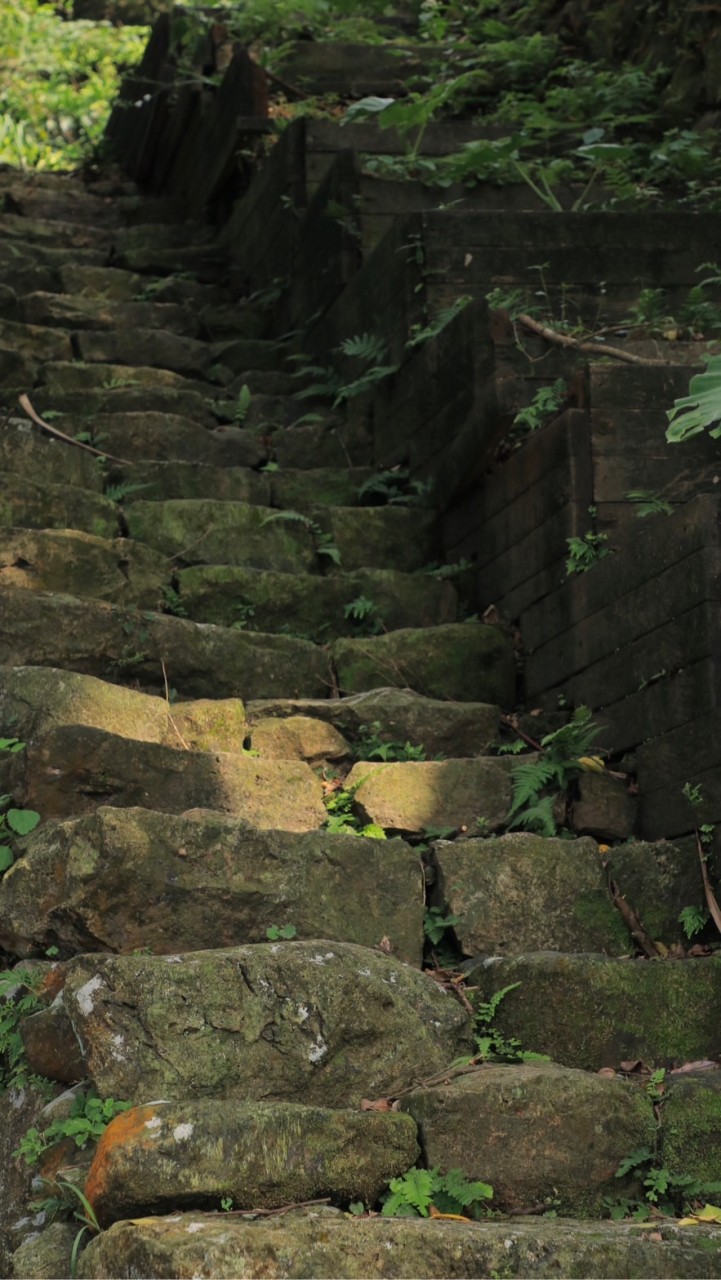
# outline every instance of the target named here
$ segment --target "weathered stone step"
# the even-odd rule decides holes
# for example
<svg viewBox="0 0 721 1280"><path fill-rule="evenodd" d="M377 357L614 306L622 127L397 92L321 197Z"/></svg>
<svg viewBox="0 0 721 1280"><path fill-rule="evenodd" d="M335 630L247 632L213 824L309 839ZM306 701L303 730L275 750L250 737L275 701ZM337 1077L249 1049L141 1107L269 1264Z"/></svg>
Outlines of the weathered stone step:
<svg viewBox="0 0 721 1280"><path fill-rule="evenodd" d="M258 372L278 373L283 356L283 345L275 340L264 340L259 338L243 337L224 338L221 342L214 338L212 320L206 321L206 336L214 341L214 358L226 365L237 374L243 374L245 370L254 371L250 376L257 379ZM235 310L236 326L238 318L238 306Z"/></svg>
<svg viewBox="0 0 721 1280"><path fill-rule="evenodd" d="M507 816L511 801L510 761L506 759L463 759L437 761L418 761L382 762L362 760L355 764L343 784L353 794L353 807L363 821L373 823L391 831L421 834L430 829L457 829L473 833L500 828Z"/></svg>
<svg viewBox="0 0 721 1280"><path fill-rule="evenodd" d="M211 380L183 376L176 372L164 368L99 362L90 364L77 360L50 360L41 364L38 373L39 384L47 388L52 395L65 392L73 393L133 387L154 389L158 387L184 393L198 393L204 397L211 395L215 388ZM58 331L44 329L44 334L55 335Z"/></svg>
<svg viewBox="0 0 721 1280"><path fill-rule="evenodd" d="M129 428L136 425L149 414L151 427L160 428L159 414L171 418L169 426L175 430L178 418L184 418L193 427L198 438L205 439L199 428L214 428L218 423L206 398L207 386L202 392L181 390L174 386L158 385L162 380L157 377L154 385L147 386L127 385L128 369L123 369L122 386L88 389L81 391L62 391L40 386L32 390L31 399L37 412L43 417L47 409L60 416L55 424L69 436L82 431L101 434L101 429L111 435L114 427L118 429L112 444L107 439L100 442L119 459L127 458L130 446L123 452L123 438L126 431L131 444L135 433ZM16 405L18 395L23 394L23 388L17 387L6 392L8 403ZM173 457L166 447L138 456L157 457ZM150 426L146 433L148 450L154 433ZM135 415L132 424L123 420L130 414ZM201 453L190 460L203 460ZM183 457L181 445L177 457Z"/></svg>
<svg viewBox="0 0 721 1280"><path fill-rule="evenodd" d="M3 210L34 219L68 221L78 224L114 228L125 225L184 222L187 212L183 202L165 197L148 197L135 194L109 196L94 193L85 188L72 185L72 180L39 185L36 174L28 175L2 175L5 180L0 185L3 196Z"/></svg>
<svg viewBox="0 0 721 1280"><path fill-rule="evenodd" d="M102 1280L120 1275L131 1264L138 1275L186 1277L200 1274L203 1266L218 1280L231 1280L239 1275L255 1280L301 1280L308 1276L355 1280L359 1277L416 1277L420 1280L470 1280L477 1276L532 1277L536 1280L550 1280L560 1275L582 1275L588 1280L608 1280L609 1276L632 1276L639 1280L677 1280L688 1277L704 1280L721 1275L721 1251L714 1228L697 1227L691 1232L663 1219L653 1232L639 1230L637 1225L606 1222L582 1223L539 1218L467 1224L424 1220L373 1218L352 1219L336 1210L320 1208L266 1221L248 1222L219 1212L211 1215L191 1213L117 1223L91 1241L79 1260L78 1275L86 1280ZM33 1244L22 1249L31 1269L18 1274L33 1275Z"/></svg>
<svg viewBox="0 0 721 1280"><path fill-rule="evenodd" d="M410 688L429 697L456 701L487 702L504 707L515 705L515 666L511 641L500 628L472 622L434 627L428 631L409 629L397 630L386 635L359 639L339 639L333 643L331 650L340 692L350 694L387 686Z"/></svg>
<svg viewBox="0 0 721 1280"><path fill-rule="evenodd" d="M701 906L704 894L695 850L662 842L656 845L630 841L613 848L600 848L593 839L550 839L526 832L514 832L494 838L434 843L433 858L436 874L430 900L460 918L453 931L464 954L497 956L537 951L596 952L617 956L628 955L634 946L631 935L612 901L608 880L613 879L652 937L669 946L684 939L678 917L679 903ZM360 787L356 798L362 806L364 790Z"/></svg>
<svg viewBox="0 0 721 1280"><path fill-rule="evenodd" d="M4 529L0 546L0 586L45 592L52 591L148 609L163 610L170 586L170 573L162 557L148 548L127 538L106 539L65 527L54 529Z"/></svg>
<svg viewBox="0 0 721 1280"><path fill-rule="evenodd" d="M263 506L309 512L320 505L351 505L359 500L359 492L363 484L374 473L370 467L318 468L306 471L291 467L284 471L269 469L264 475L250 468L187 461L153 462L144 459L139 466L112 465L109 472L109 485L121 483L144 485L144 489L129 493L123 499L125 507L137 501L140 494L146 499L210 499L241 502ZM262 444L250 433L225 439L225 431L210 435L196 433L199 443L206 447L200 451L200 457L225 458L246 445L261 457ZM159 416L153 438L163 433L164 425Z"/></svg>
<svg viewBox="0 0 721 1280"><path fill-rule="evenodd" d="M169 813L180 813L194 809L209 810L241 818L246 823L264 830L315 831L326 821L321 780L304 761L265 760L234 752L202 752L149 743L84 726L66 724L50 730L43 738L28 746L14 769L15 794L22 796L24 805L46 816L65 818L90 812L101 803L123 808L140 806Z"/></svg>
<svg viewBox="0 0 721 1280"><path fill-rule="evenodd" d="M398 1093L411 1081L437 1073L470 1044L469 1019L460 1002L423 973L379 951L353 944L325 941L279 942L160 956L79 956L62 966L65 982L59 1000L23 1022L23 1037L32 1071L42 1070L40 1062L60 1036L76 1035L75 1061L59 1059L55 1076L68 1081L88 1076L102 1097L124 1098L140 1104L160 1097L180 1102L193 1098L295 1101L332 1107L355 1106L363 1099Z"/></svg>
<svg viewBox="0 0 721 1280"><path fill-rule="evenodd" d="M116 503L97 493L67 484L36 483L18 474L8 471L0 474L0 527L22 529L54 529L76 530L92 534L101 539L113 539L120 534L119 510Z"/></svg>
<svg viewBox="0 0 721 1280"><path fill-rule="evenodd" d="M140 499L127 508L126 519L130 536L155 547L185 563L230 564L295 573L317 569L314 538L306 519L297 519L295 512L281 513L249 504L211 499L169 499L159 503ZM431 562L438 551L436 517L432 512L394 507L372 508L320 508L315 511L315 524L330 537L344 571L366 568L393 569L411 574ZM335 562L328 557L329 572L335 572ZM322 567L327 567L321 550L318 555Z"/></svg>
<svg viewBox="0 0 721 1280"><path fill-rule="evenodd" d="M3 279L6 280L6 268L9 272L9 282L12 283L12 273L19 268L29 267L33 269L43 268L52 274L54 279L59 279L59 274L63 268L101 267L105 265L107 258L106 250L79 247L75 248L72 244L61 246L34 243L19 239L14 239L0 244L0 268L3 272Z"/></svg>
<svg viewBox="0 0 721 1280"><path fill-rule="evenodd" d="M312 577L226 564L210 564L181 568L176 576L180 602L187 615L197 621L275 632L292 631L321 643L341 635L356 635L365 628L345 612L357 601L356 609L370 608L369 620L383 630L432 626L456 621L458 606L457 594L451 584L427 576L407 574L385 569L365 569Z"/></svg>
<svg viewBox="0 0 721 1280"><path fill-rule="evenodd" d="M304 1106L296 1103L234 1103L200 1100L188 1103L154 1103L125 1113L110 1125L103 1136L89 1173L85 1191L103 1227L134 1215L172 1212L189 1207L215 1208L225 1196L237 1207L275 1208L330 1195L338 1199L375 1203L391 1178L404 1174L420 1155L415 1124L410 1116Z"/></svg>
<svg viewBox="0 0 721 1280"><path fill-rule="evenodd" d="M101 296L95 297L78 294L71 295L36 292L27 295L19 300L16 319L25 324L58 326L71 330L85 329L110 330L117 328L125 332L139 328L157 330L170 330L179 335L194 338L201 332L198 316L189 308L176 303L132 302L112 302Z"/></svg>
<svg viewBox="0 0 721 1280"><path fill-rule="evenodd" d="M249 731L243 704L239 699L204 699L169 703L165 698L141 693L90 676L53 668L26 666L0 668L0 716L5 724L14 726L15 735L27 741L43 737L49 730L68 724L94 728L141 741L160 744L180 750L240 752Z"/></svg>
<svg viewBox="0 0 721 1280"><path fill-rule="evenodd" d="M333 685L328 655L310 642L286 636L244 632L190 622L183 619L50 593L0 589L0 615L4 619L0 640L0 664L15 666L30 665L58 667L121 682L139 681L148 689L164 691L163 664L170 685L187 697L328 697Z"/></svg>
<svg viewBox="0 0 721 1280"><path fill-rule="evenodd" d="M198 309L225 307L229 301L229 291L220 284L210 284L188 279L182 275L149 279L147 275L123 269L117 266L109 267L104 265L86 266L79 264L74 268L63 263L58 275L61 288L65 294L92 296L115 302L133 302L150 301L157 303L187 304Z"/></svg>
<svg viewBox="0 0 721 1280"><path fill-rule="evenodd" d="M180 564L207 563L244 565L248 567L300 574L318 571L314 541L311 530L301 521L268 521L271 512L266 508L250 504L212 499L170 499L160 502L141 500L128 507L125 518L130 536L171 556Z"/></svg>
<svg viewBox="0 0 721 1280"><path fill-rule="evenodd" d="M286 723L291 730L295 720L313 718L333 726L349 740L358 743L370 734L378 734L384 742L393 741L420 747L429 757L440 755L459 757L485 755L499 733L499 711L497 707L484 703L442 701L425 697L408 689L379 688L340 699L310 700L250 700L246 706L251 742L255 735L265 736L275 724L279 732Z"/></svg>
<svg viewBox="0 0 721 1280"><path fill-rule="evenodd" d="M324 95L328 93L360 98L369 95L392 96L405 95L408 78L426 75L439 51L425 44L412 45L374 44L356 42L295 40L286 50L280 66L280 73L291 84L302 85L305 93Z"/></svg>
<svg viewBox="0 0 721 1280"><path fill-rule="evenodd" d="M230 382L233 372L218 364L211 345L164 329L144 328L134 325L128 328L121 324L111 329L81 329L73 336L73 347L78 360L95 364L136 366L175 371L187 379L200 379L225 384Z"/></svg>
<svg viewBox="0 0 721 1280"><path fill-rule="evenodd" d="M222 284L227 277L228 266L226 252L211 245L204 246L180 245L164 248L161 242L156 246L139 243L126 247L120 246L112 251L108 264L121 269L142 275L167 276L189 272L200 284Z"/></svg>
<svg viewBox="0 0 721 1280"><path fill-rule="evenodd" d="M42 486L49 484L62 484L84 489L100 494L103 487L103 474L94 457L86 451L75 448L53 439L47 434L38 429L27 417L10 417L5 420L3 429L0 433L0 467L5 471L11 471ZM10 408L10 412L20 413L19 408ZM60 426L60 418L56 425Z"/></svg>
<svg viewBox="0 0 721 1280"><path fill-rule="evenodd" d="M45 221L40 219L3 212L0 218L0 225L4 237L11 241L20 241L25 247L44 246L57 247L58 242L75 246L80 250L91 249L107 254L115 236L120 233L104 228L81 223L77 224L70 221L55 220Z"/></svg>
<svg viewBox="0 0 721 1280"><path fill-rule="evenodd" d="M548 1054L560 1063L593 1071L637 1058L656 1068L705 1058L718 1059L721 1052L721 957L657 961L611 958L596 954L574 955L549 952L531 952L513 957L491 956L472 967L467 976L484 1000L513 983L520 984L501 1002L494 1022L503 1036L517 1036L525 1049Z"/></svg>
<svg viewBox="0 0 721 1280"><path fill-rule="evenodd" d="M398 959L420 967L423 942L423 874L417 854L400 839L382 841L316 831L300 834L278 828L258 829L245 820L201 810L180 816L144 808L102 808L86 816L62 822L46 822L25 840L22 855L0 882L0 941L5 948L19 955L37 954L54 944L67 956L83 951L128 952L142 948L158 954L266 942L268 928L293 925L300 940L327 939L373 948L388 937ZM290 792L281 781L277 796L280 821L285 803L294 806L292 779Z"/></svg>

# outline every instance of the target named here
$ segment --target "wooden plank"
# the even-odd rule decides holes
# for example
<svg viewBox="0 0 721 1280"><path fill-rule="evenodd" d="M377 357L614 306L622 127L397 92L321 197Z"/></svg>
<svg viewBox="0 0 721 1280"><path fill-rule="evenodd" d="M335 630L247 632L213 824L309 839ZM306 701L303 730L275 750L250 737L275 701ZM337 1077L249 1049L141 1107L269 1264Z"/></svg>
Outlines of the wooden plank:
<svg viewBox="0 0 721 1280"><path fill-rule="evenodd" d="M585 527L588 520L586 503L569 502L558 508L542 523L493 560L480 567L480 579L483 594L498 604L502 611L505 598L521 584L557 562L567 554L566 539ZM483 538L483 531L479 530L479 544Z"/></svg>
<svg viewBox="0 0 721 1280"><path fill-rule="evenodd" d="M710 254L721 252L721 227L716 213L690 214L686 211L646 210L639 212L587 211L581 216L546 210L541 216L535 213L501 213L481 219L471 213L450 210L427 215L425 222L428 247L431 252L451 241L471 247L509 246L525 250L527 263L529 245L543 245L543 250L534 260L545 262L554 251L587 246L592 249L652 250L685 251L691 249L700 255L699 262ZM626 283L639 277L636 271L626 277ZM569 278L567 270L561 278ZM607 279L604 274L596 279Z"/></svg>
<svg viewBox="0 0 721 1280"><path fill-rule="evenodd" d="M592 287L599 279L604 279L607 290L618 285L627 287L629 279L638 279L639 289L646 285L665 287L679 285L692 286L698 282L697 270L703 258L703 251L673 248L652 249L627 243L614 246L611 254L609 245L587 245L553 248L543 243L542 229L535 229L536 243L542 243L545 278L549 285L559 285L563 282ZM487 289L493 276L525 276L533 288L534 276L528 276L529 249L527 245L510 246L502 241L497 244L480 244L453 233L448 227L449 243L427 249L427 271L439 279L464 291Z"/></svg>
<svg viewBox="0 0 721 1280"><path fill-rule="evenodd" d="M665 500L674 503L686 502L696 494L705 493L718 495L721 491L721 458L717 457L699 465L698 450L691 450L692 440L688 446L668 445L665 450L660 446L652 453L642 452L635 447L593 456L594 500L596 505L626 501L628 492L641 489L658 494Z"/></svg>

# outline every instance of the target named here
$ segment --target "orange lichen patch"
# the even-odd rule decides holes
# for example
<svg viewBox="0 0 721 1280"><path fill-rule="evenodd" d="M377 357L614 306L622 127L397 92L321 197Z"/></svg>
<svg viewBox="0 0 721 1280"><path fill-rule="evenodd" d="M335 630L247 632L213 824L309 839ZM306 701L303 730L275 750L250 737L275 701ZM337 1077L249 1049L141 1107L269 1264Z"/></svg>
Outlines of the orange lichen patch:
<svg viewBox="0 0 721 1280"><path fill-rule="evenodd" d="M46 996L52 999L62 990L65 984L65 975L62 967L58 966L53 968L45 974L40 985L39 994Z"/></svg>
<svg viewBox="0 0 721 1280"><path fill-rule="evenodd" d="M157 1118L157 1111L153 1105L145 1105L122 1112L111 1121L99 1142L88 1176L85 1187L85 1194L91 1204L106 1192L110 1164L109 1159L110 1153L118 1147L132 1142L136 1146L152 1146L152 1129L148 1128L149 1122Z"/></svg>

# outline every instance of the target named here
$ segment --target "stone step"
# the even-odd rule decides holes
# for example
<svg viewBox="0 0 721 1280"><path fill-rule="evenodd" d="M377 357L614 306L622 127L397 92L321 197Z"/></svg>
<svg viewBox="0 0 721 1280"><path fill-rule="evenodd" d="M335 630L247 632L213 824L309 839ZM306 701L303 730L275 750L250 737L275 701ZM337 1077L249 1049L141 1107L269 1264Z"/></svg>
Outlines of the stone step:
<svg viewBox="0 0 721 1280"><path fill-rule="evenodd" d="M204 699L170 703L166 698L137 692L88 675L53 668L26 666L0 668L0 712L4 723L14 726L16 736L28 741L41 738L51 730L67 724L98 729L108 733L177 749L210 752L240 752L249 732L243 703L238 699Z"/></svg>
<svg viewBox="0 0 721 1280"><path fill-rule="evenodd" d="M162 610L167 603L171 580L168 567L162 557L143 545L126 538L107 539L63 527L53 529L4 528L0 548L0 587L46 592L52 591L146 609Z"/></svg>
<svg viewBox="0 0 721 1280"><path fill-rule="evenodd" d="M202 1266L218 1278L242 1275L251 1280L299 1280L310 1275L340 1278L411 1276L424 1280L468 1280L476 1276L532 1277L544 1280L574 1273L593 1280L632 1275L640 1280L718 1277L721 1272L720 1249L713 1228L698 1227L692 1232L663 1220L653 1232L639 1230L636 1224L533 1219L468 1224L406 1219L362 1218L358 1221L325 1206L266 1221L248 1222L224 1213L202 1214L197 1212L119 1222L92 1240L79 1260L78 1276L89 1278L117 1276L130 1258L138 1274L198 1275ZM33 1274L33 1244L21 1251L28 1257L26 1275Z"/></svg>
<svg viewBox="0 0 721 1280"><path fill-rule="evenodd" d="M84 726L65 724L51 730L21 753L13 774L14 794L21 797L25 806L50 818L66 818L90 812L102 804L124 808L140 806L170 814L200 809L234 816L261 830L316 831L326 820L321 780L304 761L264 760L236 752L201 752L150 743Z"/></svg>
<svg viewBox="0 0 721 1280"><path fill-rule="evenodd" d="M432 699L406 689L387 687L339 699L309 700L251 700L246 704L251 746L255 735L267 736L272 725L292 727L297 720L317 719L331 725L351 742L359 745L375 735L385 742L407 743L421 748L429 758L440 755L460 757L485 755L498 736L500 719L498 708L486 703L456 702Z"/></svg>
<svg viewBox="0 0 721 1280"><path fill-rule="evenodd" d="M613 902L609 883L612 879L642 921L651 938L660 940L668 947L685 939L678 917L679 903L703 905L703 889L696 850L690 847L628 841L613 848L601 847L593 839L551 839L527 832L516 831L493 838L434 842L432 854L436 877L430 895L431 903L459 917L453 931L464 956L509 956L513 954L540 951L604 953L609 956L629 956L634 940ZM358 804L363 808L364 787L355 794Z"/></svg>
<svg viewBox="0 0 721 1280"><path fill-rule="evenodd" d="M198 379L225 384L230 382L232 375L231 370L226 370L221 377L222 366L217 363L212 346L195 338L182 336L168 330L148 328L133 327L115 327L111 329L81 329L73 336L73 346L78 359L91 364L139 366L143 369L149 367L160 370L172 370L188 379Z"/></svg>
<svg viewBox="0 0 721 1280"><path fill-rule="evenodd" d="M164 276L149 280L148 275L113 266L109 267L104 265L84 266L79 262L76 267L63 263L57 274L61 291L70 295L92 296L114 302L134 302L151 301L157 304L187 304L199 310L205 308L226 308L230 301L229 290L220 284L210 284L188 279L184 276Z"/></svg>
<svg viewBox="0 0 721 1280"><path fill-rule="evenodd" d="M459 624L445 624L428 630L401 629L385 635L361 639L341 638L330 647L341 694L351 694L382 687L410 688L429 697L455 701L488 702L504 707L515 705L515 665L510 640L499 628L474 622Z"/></svg>
<svg viewBox="0 0 721 1280"><path fill-rule="evenodd" d="M102 806L85 816L63 821L47 821L25 840L22 856L0 882L0 943L17 955L35 954L53 944L68 956L82 951L127 952L142 949L161 954L267 942L267 930L292 924L299 940L324 939L372 948L388 937L398 960L419 968L423 943L423 874L417 854L401 840L372 840L314 830L301 834L280 826L265 831L243 819L200 809L181 815L135 807L113 808ZM291 819L299 809L292 775L288 791L282 783L278 793L279 817L288 802Z"/></svg>
<svg viewBox="0 0 721 1280"><path fill-rule="evenodd" d="M158 692L165 690L164 667L169 685L185 697L329 697L333 684L328 655L310 642L286 636L241 632L209 625L201 626L183 619L51 593L0 589L0 615L4 619L0 638L0 664L12 666L50 666L96 676Z"/></svg>
<svg viewBox="0 0 721 1280"><path fill-rule="evenodd" d="M353 795L353 808L363 822L375 824L393 832L420 835L430 830L492 831L501 827L507 817L511 802L511 760L488 758L435 761L382 762L361 760L353 766L343 785Z"/></svg>
<svg viewBox="0 0 721 1280"><path fill-rule="evenodd" d="M211 396L216 387L211 380L185 376L164 368L99 362L90 364L75 360L50 360L41 364L38 373L38 382L53 396L57 394L133 388L170 389L177 393L195 393L205 397ZM59 331L46 329L40 332L55 336Z"/></svg>
<svg viewBox="0 0 721 1280"><path fill-rule="evenodd" d="M391 1178L404 1174L420 1155L415 1124L410 1116L304 1106L297 1103L227 1103L208 1099L187 1103L150 1104L119 1116L105 1132L88 1176L85 1190L103 1227L134 1215L171 1212L181 1207L216 1206L225 1195L236 1207L251 1206L270 1209L331 1194L339 1198L375 1203ZM177 1167L176 1178L166 1176L169 1162Z"/></svg>
<svg viewBox="0 0 721 1280"><path fill-rule="evenodd" d="M43 487L49 484L64 484L101 494L103 487L103 473L95 457L86 451L66 445L40 430L27 417L11 416L5 420L0 437L0 469L10 471ZM54 421L60 430L61 417ZM19 407L8 411L20 413Z"/></svg>
<svg viewBox="0 0 721 1280"><path fill-rule="evenodd" d="M318 508L312 516L276 511L248 504L210 499L170 499L160 502L140 499L128 507L125 518L130 536L155 547L183 563L233 565L284 572L317 572L320 567L336 571L336 559L324 554L322 536L327 535L344 572L364 568L395 569L409 574L431 563L438 547L435 513L394 507L374 508Z"/></svg>
<svg viewBox="0 0 721 1280"><path fill-rule="evenodd" d="M291 468L284 470L271 466L262 474L250 468L187 461L153 462L144 459L141 466L111 465L108 471L108 485L145 485L123 497L124 506L131 505L141 492L145 499L210 499L241 502L268 507L310 512L320 505L350 506L359 501L361 487L374 474L371 467L314 468L307 471ZM221 455L228 450L222 433L217 435L199 437L206 455ZM161 433L163 425L159 418L155 437ZM249 433L247 439L249 447L253 438Z"/></svg>
<svg viewBox="0 0 721 1280"><path fill-rule="evenodd" d="M267 943L166 955L79 955L60 967L65 986L52 1006L23 1021L23 1038L31 1070L41 1072L60 1037L77 1036L73 1059L57 1057L54 1077L70 1083L87 1076L101 1095L141 1103L161 1097L174 1102L201 1097L243 1101L294 1101L331 1107L357 1106L362 1099L395 1094L411 1082L435 1074L470 1046L469 1019L460 1002L423 973L379 951L349 943L323 940Z"/></svg>
<svg viewBox="0 0 721 1280"><path fill-rule="evenodd" d="M457 595L452 585L427 576L407 574L385 569L364 569L323 576L309 576L228 565L210 564L178 569L176 581L180 604L188 616L196 621L273 632L293 632L323 643L336 636L412 627L425 627L456 621L458 609ZM354 620L352 606L359 610L368 610L365 623Z"/></svg>
<svg viewBox="0 0 721 1280"><path fill-rule="evenodd" d="M129 489L122 499L124 511L141 499L157 502L168 500L210 500L250 504L265 507L278 504L271 502L271 477L247 466L223 465L222 459L232 454L232 442L224 442L221 437L203 429L198 430L192 422L174 419L180 426L179 436L185 452L197 450L200 459L213 457L214 464L204 461L152 461L145 458L133 465L111 464L107 474L106 486ZM161 446L165 438L170 452L176 442L170 422L163 422L162 415L157 415L157 427L149 435L148 451ZM248 455L259 463L264 455L258 442L249 434L246 441L242 440L234 446L237 453L247 444ZM125 452L134 452L126 447L131 441L125 440ZM121 435L115 426L112 433ZM137 441L139 434L136 427L135 436ZM118 447L123 443L120 437Z"/></svg>
<svg viewBox="0 0 721 1280"><path fill-rule="evenodd" d="M102 296L94 297L81 294L59 294L37 292L26 295L19 300L16 319L24 324L55 326L76 331L80 329L133 331L138 328L149 330L169 330L184 337L197 338L201 326L197 315L189 308L176 303L132 302L112 302Z"/></svg>
<svg viewBox="0 0 721 1280"><path fill-rule="evenodd" d="M0 186L4 211L35 219L67 222L84 225L114 228L126 225L183 222L187 216L183 202L164 197L153 198L137 195L119 195L112 198L108 195L95 194L86 189L72 186L70 181L42 186L37 183L37 174L27 175L2 175L7 178Z"/></svg>
<svg viewBox="0 0 721 1280"><path fill-rule="evenodd" d="M228 267L226 253L212 245L188 246L179 245L166 248L161 242L156 246L141 243L125 246L120 245L112 251L107 265L141 275L164 276L187 273L197 282L203 284L222 284L227 277Z"/></svg>
<svg viewBox="0 0 721 1280"><path fill-rule="evenodd" d="M206 439L200 432L200 427L215 428L217 420L207 400L207 386L202 392L183 390L171 385L158 385L162 380L156 377L155 385L146 386L128 385L71 391L52 390L42 386L33 389L31 399L36 411L43 417L47 409L58 416L56 425L67 434L86 433L90 428L100 436L101 428L109 434L116 428L112 451L121 460L128 451L122 452L123 436L127 428L136 425L145 415L151 415L152 426L161 427L159 415L185 418L194 428L198 438ZM19 387L6 391L5 398L10 405L17 405L17 397L27 389ZM149 451L140 457L173 457L166 449L163 453ZM116 415L137 415L131 424L121 421ZM128 370L123 369L123 382L127 384ZM202 460L202 455L194 454L190 460ZM148 429L148 451L153 433ZM110 453L111 441L103 441ZM132 443L133 432L128 429L127 433ZM177 422L171 421L169 425L174 429ZM177 456L183 458L182 447Z"/></svg>
<svg viewBox="0 0 721 1280"><path fill-rule="evenodd" d="M564 1065L594 1071L638 1059L655 1068L708 1058L718 1060L721 1053L721 957L651 960L611 958L598 954L567 954L531 951L517 956L490 956L469 967L468 981L478 989L481 1000L489 1000L497 991L519 984L500 1004L493 1022L502 1036L517 1036L525 1050L548 1054Z"/></svg>
<svg viewBox="0 0 721 1280"><path fill-rule="evenodd" d="M3 235L11 241L19 241L25 246L57 247L58 242L75 246L80 250L91 249L107 254L115 238L120 232L81 223L77 224L70 221L54 220L47 221L2 211L2 225Z"/></svg>
<svg viewBox="0 0 721 1280"><path fill-rule="evenodd" d="M407 90L407 79L427 75L439 51L427 45L391 45L354 42L296 40L288 45L280 64L280 73L286 81L294 85L302 85L305 93L323 95L327 93L360 98L370 95L389 96L403 96Z"/></svg>
<svg viewBox="0 0 721 1280"><path fill-rule="evenodd" d="M114 539L120 532L119 507L109 499L90 490L63 484L36 483L8 470L0 475L0 527L20 529L53 529L74 530L92 534L101 539Z"/></svg>

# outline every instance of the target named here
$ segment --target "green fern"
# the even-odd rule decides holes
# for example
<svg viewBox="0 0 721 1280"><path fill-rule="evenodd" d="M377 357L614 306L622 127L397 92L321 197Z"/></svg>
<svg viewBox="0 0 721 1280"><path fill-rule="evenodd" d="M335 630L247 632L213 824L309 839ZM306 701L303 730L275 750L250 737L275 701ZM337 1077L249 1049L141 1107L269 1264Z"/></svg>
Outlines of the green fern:
<svg viewBox="0 0 721 1280"><path fill-rule="evenodd" d="M469 1216L475 1217L482 1201L492 1199L493 1187L481 1181L469 1182L462 1170L455 1168L442 1175L438 1166L428 1170L413 1167L402 1176L391 1180L389 1184L389 1190L383 1198L381 1212L382 1216L406 1217L429 1217L432 1206L439 1212L459 1215L471 1209Z"/></svg>
<svg viewBox="0 0 721 1280"><path fill-rule="evenodd" d="M590 708L580 706L566 725L543 737L540 743L541 751L535 760L518 764L511 770L512 802L506 821L509 829L526 828L545 836L554 836L557 830L554 814L555 800L584 768L581 758L586 757L601 728L592 722Z"/></svg>
<svg viewBox="0 0 721 1280"><path fill-rule="evenodd" d="M353 357L377 364L384 358L387 349L385 342L376 335L365 333L343 340L338 349L344 356Z"/></svg>

